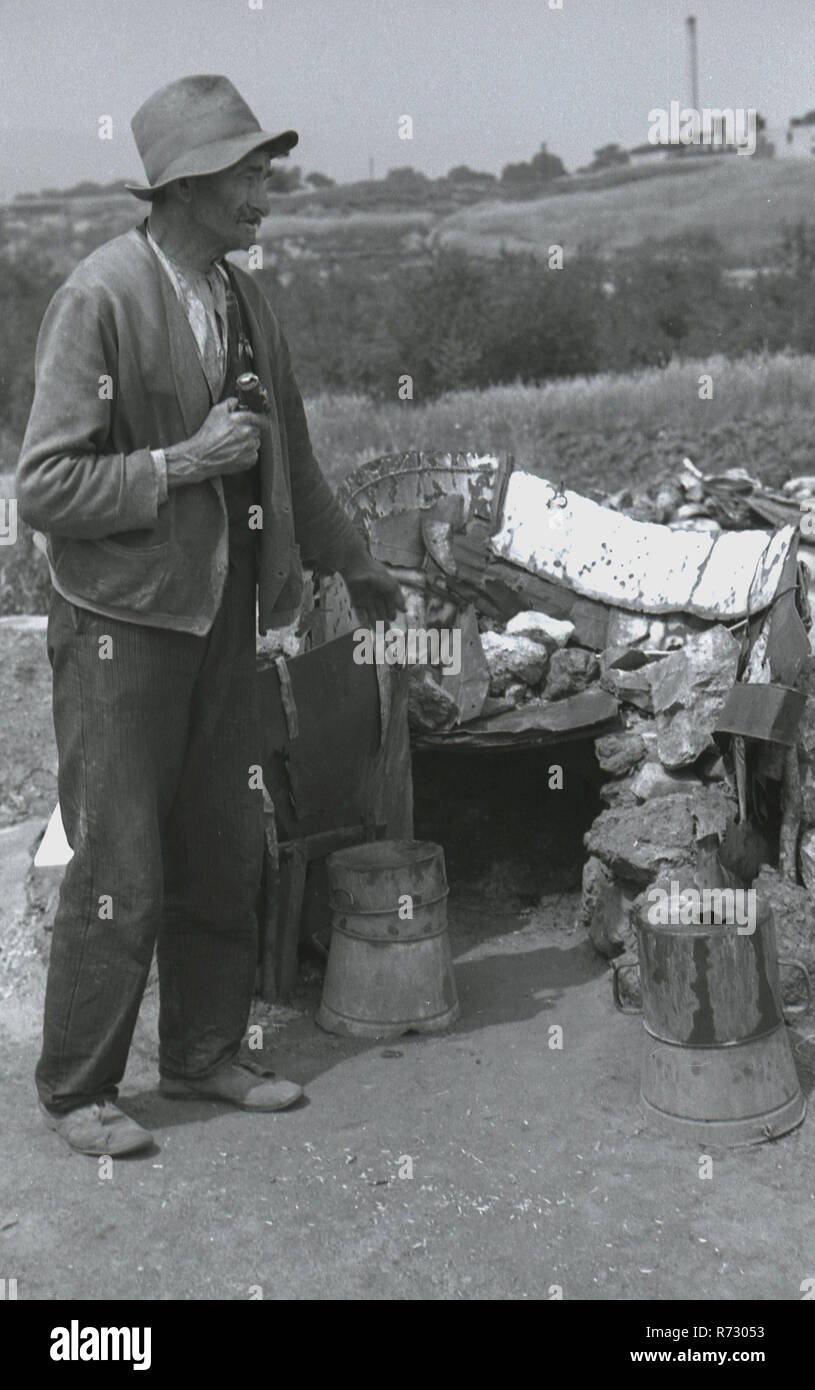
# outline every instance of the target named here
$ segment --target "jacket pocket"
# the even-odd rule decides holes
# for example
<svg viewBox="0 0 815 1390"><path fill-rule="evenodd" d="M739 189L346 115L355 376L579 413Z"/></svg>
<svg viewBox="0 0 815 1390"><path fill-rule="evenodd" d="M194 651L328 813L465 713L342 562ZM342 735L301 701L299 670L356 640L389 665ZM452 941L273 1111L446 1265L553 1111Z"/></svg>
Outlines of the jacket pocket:
<svg viewBox="0 0 815 1390"><path fill-rule="evenodd" d="M55 559L55 574L66 592L72 595L80 606L83 599L103 606L147 613L154 607L166 588L172 565L172 545L170 541L141 548L119 544L109 539L89 541L67 541Z"/></svg>
<svg viewBox="0 0 815 1390"><path fill-rule="evenodd" d="M170 544L168 540L149 545L144 545L134 542L128 544L109 538L103 538L94 542L98 547L117 557L129 557L135 554L144 557L157 557L168 550ZM133 535L137 533L127 533Z"/></svg>

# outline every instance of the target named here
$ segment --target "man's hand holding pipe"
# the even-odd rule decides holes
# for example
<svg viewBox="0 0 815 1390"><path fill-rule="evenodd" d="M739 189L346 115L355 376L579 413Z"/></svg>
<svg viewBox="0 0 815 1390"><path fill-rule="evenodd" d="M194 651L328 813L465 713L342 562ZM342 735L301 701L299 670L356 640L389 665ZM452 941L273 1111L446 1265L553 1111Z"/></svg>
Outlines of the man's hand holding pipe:
<svg viewBox="0 0 815 1390"><path fill-rule="evenodd" d="M239 409L237 398L230 397L213 406L200 428L190 439L165 448L168 489L200 482L216 475L238 473L252 467L257 459L261 429L270 427L269 416Z"/></svg>

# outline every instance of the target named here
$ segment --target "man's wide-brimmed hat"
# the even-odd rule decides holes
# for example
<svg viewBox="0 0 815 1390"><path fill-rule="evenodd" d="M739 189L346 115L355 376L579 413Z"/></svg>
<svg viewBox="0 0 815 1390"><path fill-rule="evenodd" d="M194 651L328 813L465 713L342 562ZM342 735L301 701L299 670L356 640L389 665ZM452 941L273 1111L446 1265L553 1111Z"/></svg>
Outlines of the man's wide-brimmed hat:
<svg viewBox="0 0 815 1390"><path fill-rule="evenodd" d="M127 184L127 189L141 199L150 199L157 190L177 179L217 173L237 163L253 150L266 147L271 154L285 154L298 143L298 132L289 129L274 135L262 130L254 114L228 78L216 75L193 75L170 83L148 98L133 117L131 127L149 182L147 186Z"/></svg>

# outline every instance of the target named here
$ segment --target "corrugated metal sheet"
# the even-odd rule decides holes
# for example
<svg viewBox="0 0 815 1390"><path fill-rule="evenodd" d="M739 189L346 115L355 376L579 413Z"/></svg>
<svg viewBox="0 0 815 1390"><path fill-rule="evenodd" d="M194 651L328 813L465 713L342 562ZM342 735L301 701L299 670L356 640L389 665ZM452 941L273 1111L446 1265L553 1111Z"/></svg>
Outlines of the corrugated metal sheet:
<svg viewBox="0 0 815 1390"><path fill-rule="evenodd" d="M639 522L569 490L561 495L566 505L550 505L558 494L550 482L519 471L509 479L500 531L491 539L493 553L585 596L631 610L655 613L686 612L710 619L738 619L766 608L773 598L796 530L789 525L772 534L757 530L727 532L714 536L706 532L688 532L653 523Z"/></svg>

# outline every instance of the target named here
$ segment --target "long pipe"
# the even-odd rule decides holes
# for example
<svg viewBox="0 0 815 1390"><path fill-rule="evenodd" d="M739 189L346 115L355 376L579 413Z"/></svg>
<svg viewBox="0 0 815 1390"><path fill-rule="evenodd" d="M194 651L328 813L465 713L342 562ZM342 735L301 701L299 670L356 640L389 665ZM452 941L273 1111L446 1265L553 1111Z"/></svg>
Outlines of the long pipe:
<svg viewBox="0 0 815 1390"><path fill-rule="evenodd" d="M692 108L699 112L698 69L697 36L696 29L696 16L689 16L686 21L688 33L690 69L692 96Z"/></svg>

